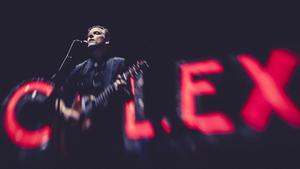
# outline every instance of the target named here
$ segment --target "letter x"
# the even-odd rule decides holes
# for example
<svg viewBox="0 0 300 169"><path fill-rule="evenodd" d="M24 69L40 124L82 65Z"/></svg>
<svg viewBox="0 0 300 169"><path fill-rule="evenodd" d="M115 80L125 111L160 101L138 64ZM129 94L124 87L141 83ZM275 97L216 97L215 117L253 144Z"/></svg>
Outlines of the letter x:
<svg viewBox="0 0 300 169"><path fill-rule="evenodd" d="M291 77L294 70L299 64L298 57L294 54L286 50L282 49L276 49L272 51L268 61L266 67L264 68L260 65L258 61L253 58L249 55L244 54L238 56L238 60L242 65L253 81L255 85L254 89L252 90L248 100L245 105L243 109L241 114L245 122L251 127L258 131L262 131L266 129L269 120L271 115L272 110L284 121L288 124L295 127L300 127L300 112L294 104L285 93L284 88L288 82Z"/></svg>

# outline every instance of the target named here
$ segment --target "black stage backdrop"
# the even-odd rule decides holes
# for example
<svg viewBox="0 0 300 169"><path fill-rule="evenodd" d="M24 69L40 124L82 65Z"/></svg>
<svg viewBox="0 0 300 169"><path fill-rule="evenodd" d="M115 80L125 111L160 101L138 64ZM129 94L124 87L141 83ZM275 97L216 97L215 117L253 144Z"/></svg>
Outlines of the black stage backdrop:
<svg viewBox="0 0 300 169"><path fill-rule="evenodd" d="M261 67L266 67L271 55L272 50L279 49L290 51L299 59L300 49L299 32L300 28L298 6L291 4L261 3L245 3L241 4L222 2L216 3L161 2L132 2L126 1L110 3L101 1L93 2L34 2L23 1L16 3L1 2L0 13L1 22L0 31L1 38L0 45L0 98L1 104L12 89L23 81L36 77L44 77L48 78L55 73L66 54L69 46L74 39L84 39L88 27L97 24L107 27L112 32L110 55L124 57L133 63L138 59L146 59L150 65L150 69L145 75L144 98L146 117L156 125L165 115L172 120L173 134L156 134L154 138L135 143L147 147L138 152L128 152L131 162L125 167L148 168L282 168L290 169L300 167L298 160L300 152L300 127L292 127L272 112L272 121L264 132L258 132L246 125L239 115L251 92L256 84L238 61L237 55L247 53L257 60ZM211 81L217 89L218 97L214 98L210 96L201 103L204 108L200 111L216 110L221 111L232 120L235 127L235 132L221 135L207 135L197 130L189 128L180 118L180 102L182 98L180 94L180 64L187 63L194 63L211 59L217 60L223 66L223 74L219 76L205 77ZM44 150L22 150L12 144L9 140L3 128L3 110L1 114L0 161L0 168L56 167L52 163L53 153L50 146ZM283 89L291 101L298 107L300 103L299 92L299 69L297 66ZM83 44L76 43L71 53L74 58L73 65L87 58L82 58L84 48ZM284 69L281 64L277 64L279 69ZM199 105L201 98L195 97Z"/></svg>

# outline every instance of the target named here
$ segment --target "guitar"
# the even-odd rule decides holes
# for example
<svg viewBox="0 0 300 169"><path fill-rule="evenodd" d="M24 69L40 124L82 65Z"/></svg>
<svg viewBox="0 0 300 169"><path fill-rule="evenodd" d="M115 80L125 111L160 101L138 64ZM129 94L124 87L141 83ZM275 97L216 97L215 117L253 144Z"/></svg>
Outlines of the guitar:
<svg viewBox="0 0 300 169"><path fill-rule="evenodd" d="M137 63L129 67L127 71L120 74L114 82L109 85L101 92L97 95L86 95L80 96L80 99L75 99L71 107L67 107L62 99L57 99L55 103L55 107L64 115L66 119L73 118L78 121L82 115L87 116L96 108L100 106L100 105L104 105L109 96L113 93L119 91L122 87L122 86L127 84L129 79L132 77L136 77L142 74L145 69L149 67L148 63L144 60L141 61L137 61Z"/></svg>

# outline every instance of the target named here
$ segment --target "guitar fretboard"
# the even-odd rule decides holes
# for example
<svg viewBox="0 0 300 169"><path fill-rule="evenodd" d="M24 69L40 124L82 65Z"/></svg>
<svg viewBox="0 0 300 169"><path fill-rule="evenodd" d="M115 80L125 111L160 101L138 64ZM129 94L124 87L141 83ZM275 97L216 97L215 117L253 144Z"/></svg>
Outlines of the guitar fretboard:
<svg viewBox="0 0 300 169"><path fill-rule="evenodd" d="M123 80L126 81L131 77L135 75L137 75L143 73L142 69L145 67L149 67L146 61L140 61L142 62L137 62L137 64L130 67L126 72L122 73L120 77L119 76L119 80ZM95 102L96 106L97 106L104 103L110 95L114 92L118 90L118 87L114 85L116 82L115 80L114 82L105 88L103 92L102 92L95 98Z"/></svg>

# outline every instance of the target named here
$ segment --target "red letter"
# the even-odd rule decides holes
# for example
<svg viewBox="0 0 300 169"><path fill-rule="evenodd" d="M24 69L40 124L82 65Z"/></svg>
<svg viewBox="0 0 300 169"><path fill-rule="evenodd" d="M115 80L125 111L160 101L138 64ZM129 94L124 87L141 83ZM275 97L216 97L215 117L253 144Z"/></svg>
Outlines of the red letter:
<svg viewBox="0 0 300 169"><path fill-rule="evenodd" d="M135 115L135 105L133 99L125 104L125 130L126 134L129 139L140 139L153 138L155 134L151 123L147 120L136 122ZM135 89L134 80L131 78L130 80L132 88L132 93L135 94Z"/></svg>
<svg viewBox="0 0 300 169"><path fill-rule="evenodd" d="M295 55L285 50L279 49L272 51L270 58L267 64L266 68L261 67L259 63L249 55L242 55L238 56L238 60L244 67L251 78L254 82L256 86L252 91L248 100L242 112L242 116L246 123L258 131L262 131L267 127L267 123L270 118L272 108L274 109L278 116L282 118L285 122L292 126L300 127L300 113L296 107L290 99L286 96L283 88L287 83L292 74L296 67L299 63Z"/></svg>
<svg viewBox="0 0 300 169"><path fill-rule="evenodd" d="M4 122L4 124L5 130L11 140L18 146L22 148L30 149L37 148L45 144L49 141L50 137L51 130L49 126L44 126L39 129L33 131L23 128L19 123L16 118L15 113L17 104L23 96L31 92L39 92L47 96L51 94L53 90L53 86L51 86L51 84L40 81L33 81L26 83L18 88L11 96L5 109Z"/></svg>
<svg viewBox="0 0 300 169"><path fill-rule="evenodd" d="M225 134L234 132L235 128L230 119L225 116L222 112L212 112L208 114L198 115L196 114L194 96L197 95L212 95L216 94L215 87L209 81L205 80L200 80L195 82L192 77L193 75L200 74L206 74L223 73L223 68L217 61L213 60L209 60L207 61L180 65L181 73L181 116L185 124L190 128L195 129L206 134Z"/></svg>
<svg viewBox="0 0 300 169"><path fill-rule="evenodd" d="M167 118L165 117L163 117L161 121L161 125L166 133L170 134L171 132L171 127L169 123Z"/></svg>

